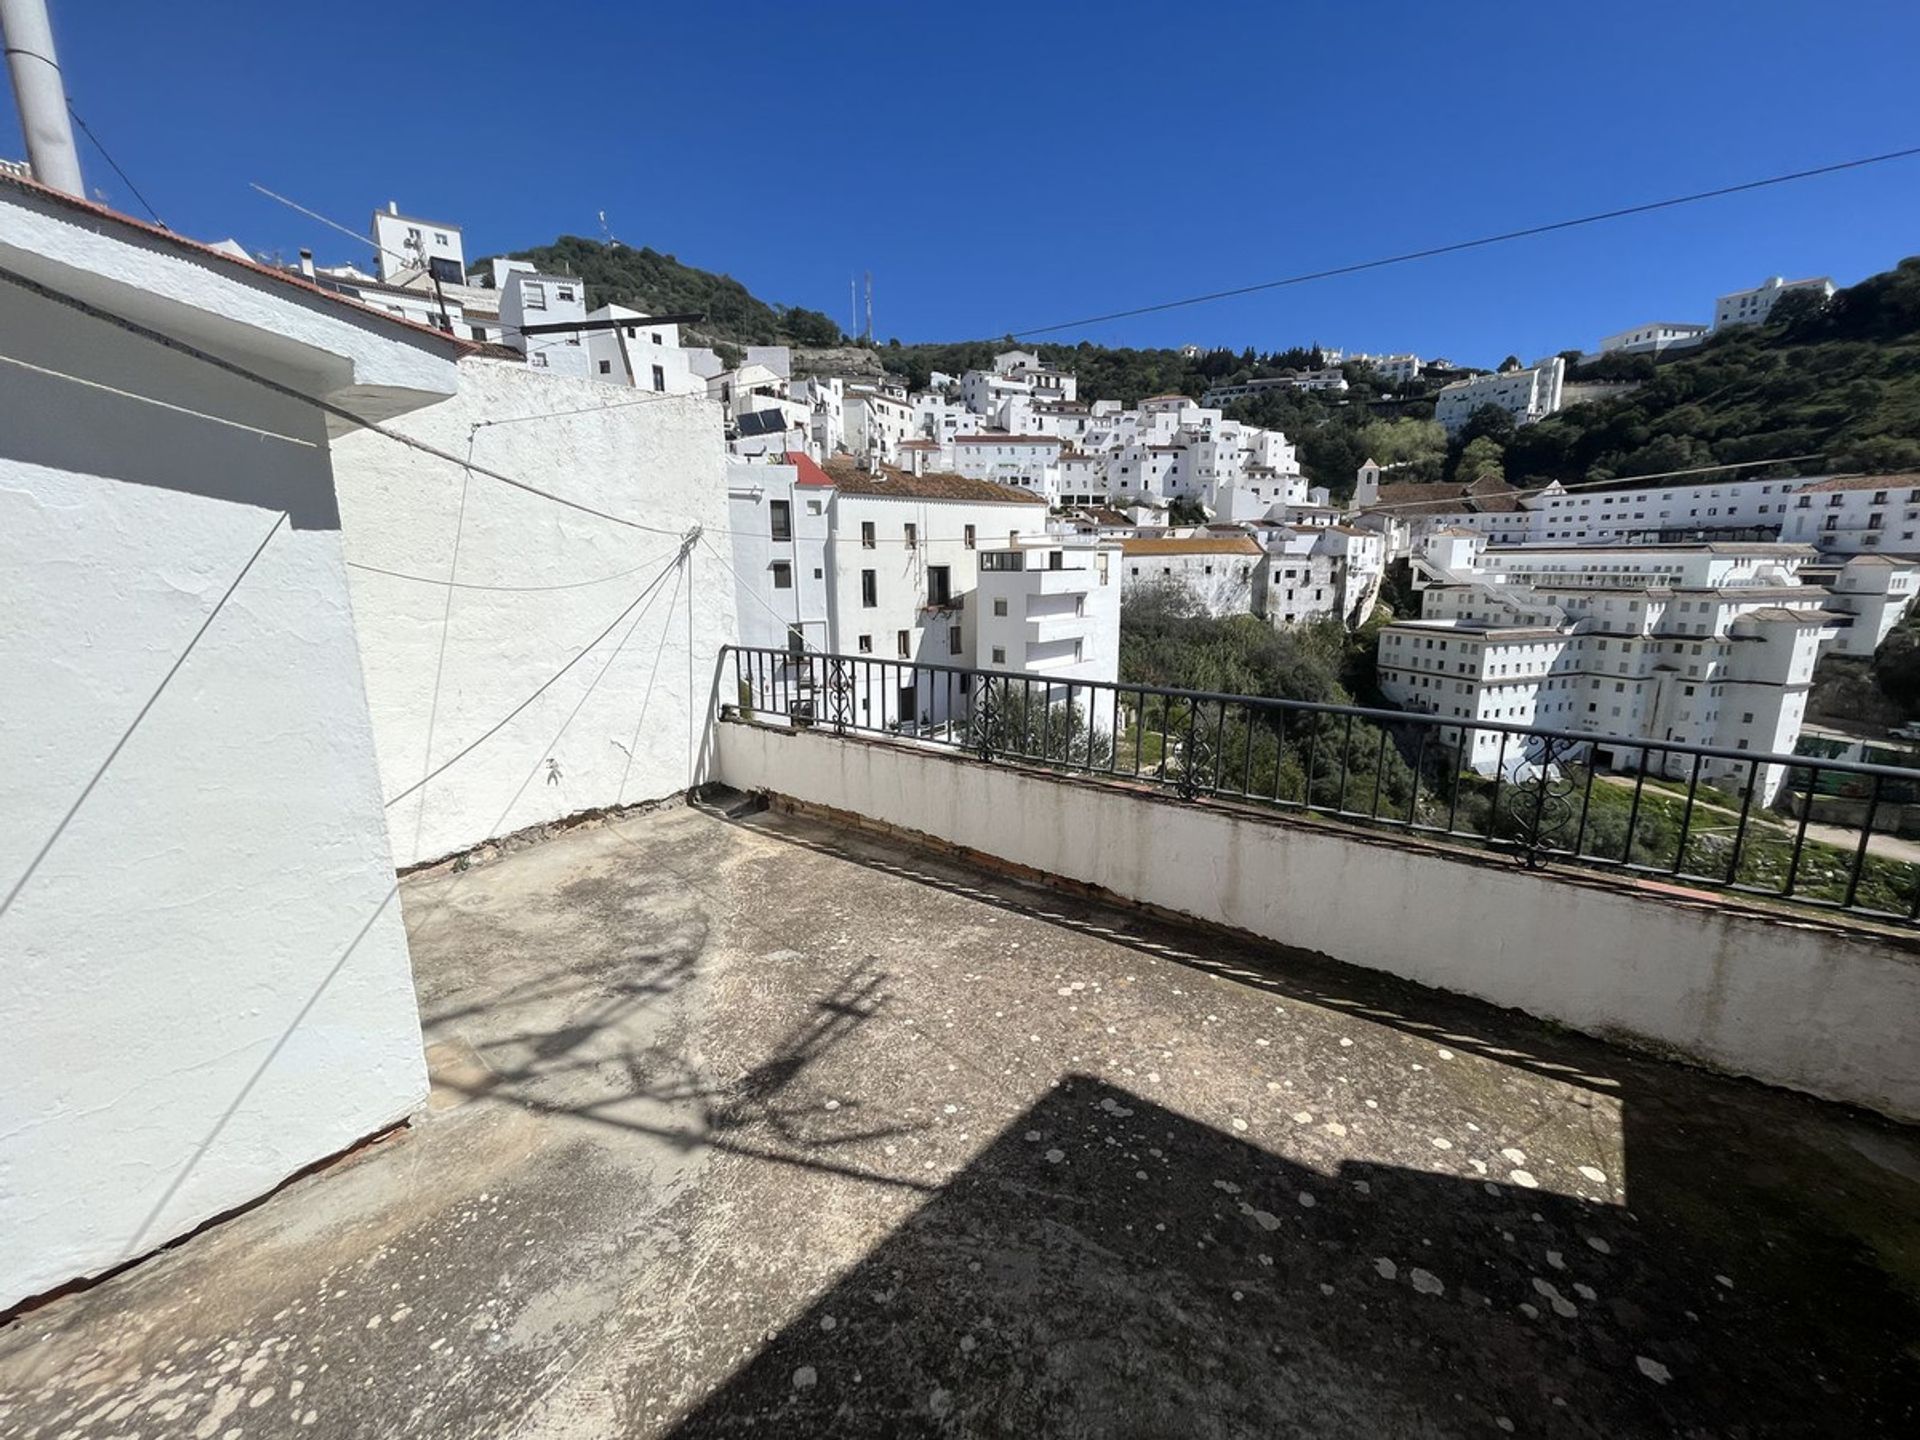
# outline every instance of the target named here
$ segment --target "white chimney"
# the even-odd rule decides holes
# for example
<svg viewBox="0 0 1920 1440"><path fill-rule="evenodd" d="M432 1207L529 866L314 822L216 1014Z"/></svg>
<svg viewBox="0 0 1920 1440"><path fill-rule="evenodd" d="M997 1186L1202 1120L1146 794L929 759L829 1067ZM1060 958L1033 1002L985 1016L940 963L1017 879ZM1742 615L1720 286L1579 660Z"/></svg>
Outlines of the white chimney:
<svg viewBox="0 0 1920 1440"><path fill-rule="evenodd" d="M388 212L390 216L398 216L397 202L390 200L388 206Z"/></svg>
<svg viewBox="0 0 1920 1440"><path fill-rule="evenodd" d="M315 269L312 250L303 247L299 252L299 269L301 274L308 278L313 278L315 274Z"/></svg>

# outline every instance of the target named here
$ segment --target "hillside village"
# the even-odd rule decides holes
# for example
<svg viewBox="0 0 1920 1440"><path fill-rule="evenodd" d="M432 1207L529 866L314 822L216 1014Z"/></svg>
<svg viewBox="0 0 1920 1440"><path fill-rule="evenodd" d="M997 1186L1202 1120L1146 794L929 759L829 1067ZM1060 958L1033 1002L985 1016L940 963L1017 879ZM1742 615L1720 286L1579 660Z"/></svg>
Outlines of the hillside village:
<svg viewBox="0 0 1920 1440"><path fill-rule="evenodd" d="M1105 107L1131 174L1190 175L1191 202L1097 230L1017 232L1001 257L1064 296L1058 267L1217 247L1190 288L1231 283L1228 226L1302 273L1171 300L1117 294L1089 321L943 342L876 339L872 289L839 320L611 235L482 254L472 237L540 233L588 175L761 244L811 291L837 266L839 180L759 188L762 122L788 123L790 77L895 60L899 33L928 32L888 122L945 144L952 117L916 72L976 47L968 81L1136 57L1167 21L1024 15L985 25L833 11L597 12L585 30L482 5L465 30L566 59L567 154L524 102L464 113L458 148L339 144L396 75L396 47L319 44L309 16L175 12L147 31L62 6L96 73L166 90L123 111L62 72L46 0L0 0L24 160L0 160L0 956L0 1431L10 1436L602 1437L1909 1434L1920 1399L1920 1072L1920 257L1848 285L1783 275L1714 295L1722 270L1863 267L1889 242L1858 205L1920 146L1790 168L1625 205L1533 182L1504 134L1298 180L1213 195L1214 158ZM1331 336L1131 349L1078 335L1187 337L1201 306L1289 288L1268 314L1316 315L1293 285L1381 282ZM971 301L968 230L878 184L845 224ZM1399 26L1327 11L1229 18L1304 75L1316 24L1366 36L1340 93L1376 95ZM1154 82L1221 146L1269 103L1205 46ZM1614 301L1683 204L1702 219L1673 311ZM471 218L388 200L347 226L316 209L373 185L430 186ZM1563 305L1516 294L1520 246L1589 283ZM1469 214L1467 181L1489 170L1556 221ZM1486 25L1464 40L1517 99L1546 85ZM1818 181L1834 206L1791 238L1745 224ZM1308 201L1364 220L1374 257L1326 255ZM227 209L239 164L271 151L287 186ZM1606 336L1536 356L1538 339L1598 315ZM1838 128L1839 105L1793 115L1794 142ZM1595 78L1659 90L1659 58ZM1365 192L1434 173L1391 211ZM1046 161L1054 122L1012 109ZM267 83L273 126L233 120ZM637 54L653 123L634 144Z"/></svg>

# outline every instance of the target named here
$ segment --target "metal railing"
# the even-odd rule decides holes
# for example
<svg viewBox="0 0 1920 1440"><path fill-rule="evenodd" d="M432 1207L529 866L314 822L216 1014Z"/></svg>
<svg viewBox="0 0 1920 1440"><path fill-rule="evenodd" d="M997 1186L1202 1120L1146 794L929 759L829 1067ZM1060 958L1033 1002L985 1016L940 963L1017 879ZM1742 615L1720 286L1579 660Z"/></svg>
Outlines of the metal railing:
<svg viewBox="0 0 1920 1440"><path fill-rule="evenodd" d="M978 759L1154 785L1187 799L1220 798L1459 842L1510 855L1530 868L1567 864L1856 914L1905 925L1920 924L1920 866L1901 857L1909 849L1874 827L1920 804L1920 769L1400 711L876 658L727 645L721 655L736 690L729 716L911 742L965 753Z"/></svg>

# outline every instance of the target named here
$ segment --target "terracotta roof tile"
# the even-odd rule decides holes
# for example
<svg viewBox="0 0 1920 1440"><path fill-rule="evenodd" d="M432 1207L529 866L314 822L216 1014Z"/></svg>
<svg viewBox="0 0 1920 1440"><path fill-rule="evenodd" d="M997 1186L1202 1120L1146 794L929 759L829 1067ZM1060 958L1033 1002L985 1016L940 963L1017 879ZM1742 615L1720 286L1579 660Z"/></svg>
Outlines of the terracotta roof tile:
<svg viewBox="0 0 1920 1440"><path fill-rule="evenodd" d="M836 457L827 463L824 471L842 494L880 497L966 501L978 503L1047 504L1044 497L985 480L975 480L955 474L929 474L916 476L889 466L882 466L879 476L864 470L849 457Z"/></svg>
<svg viewBox="0 0 1920 1440"><path fill-rule="evenodd" d="M1203 538L1128 538L1121 540L1124 555L1231 554L1264 555L1263 550L1254 539L1244 536Z"/></svg>

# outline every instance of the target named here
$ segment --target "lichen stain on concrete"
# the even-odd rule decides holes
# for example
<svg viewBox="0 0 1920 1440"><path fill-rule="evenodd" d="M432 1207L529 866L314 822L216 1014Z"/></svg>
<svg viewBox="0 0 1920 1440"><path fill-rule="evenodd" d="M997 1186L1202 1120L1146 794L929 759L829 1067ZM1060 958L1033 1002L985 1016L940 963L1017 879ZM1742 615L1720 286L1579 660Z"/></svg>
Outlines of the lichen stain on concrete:
<svg viewBox="0 0 1920 1440"><path fill-rule="evenodd" d="M585 1436L1001 1434L1135 1436L1757 1433L1772 1426L1864 1435L1898 1429L1916 1401L1914 1283L1893 1257L1920 1252L1913 1134L1813 1102L1629 1055L1499 1011L1282 951L1242 946L1051 895L810 821L680 808L608 823L402 887L436 1096L410 1130L91 1290L47 1305L0 1332L0 1434L34 1440L62 1435Z"/></svg>

